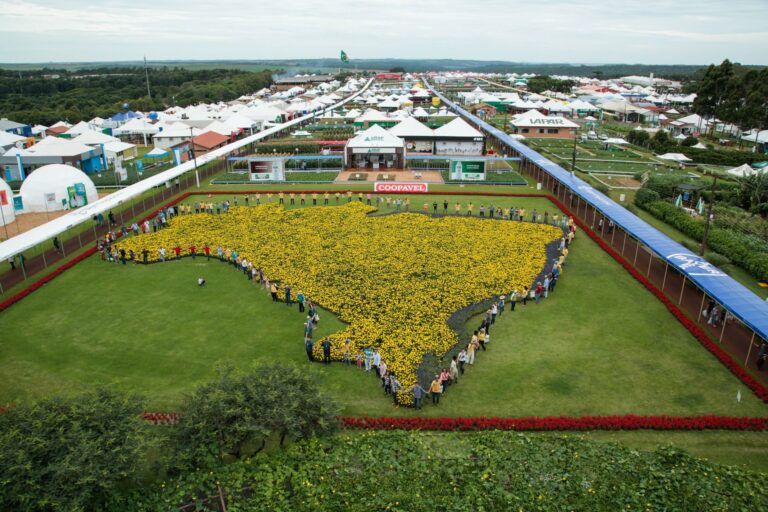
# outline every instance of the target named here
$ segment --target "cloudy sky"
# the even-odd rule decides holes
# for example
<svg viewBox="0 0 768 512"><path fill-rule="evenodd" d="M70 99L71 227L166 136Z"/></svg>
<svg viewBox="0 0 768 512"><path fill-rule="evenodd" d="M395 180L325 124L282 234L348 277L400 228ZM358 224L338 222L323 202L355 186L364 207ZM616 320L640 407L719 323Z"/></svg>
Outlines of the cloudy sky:
<svg viewBox="0 0 768 512"><path fill-rule="evenodd" d="M145 55L151 60L186 59L278 59L336 57L341 48L353 58L450 58L536 62L703 64L729 59L746 64L768 64L768 0L322 0L202 0L2 0L0 4L1 62L37 62L135 60Z"/></svg>

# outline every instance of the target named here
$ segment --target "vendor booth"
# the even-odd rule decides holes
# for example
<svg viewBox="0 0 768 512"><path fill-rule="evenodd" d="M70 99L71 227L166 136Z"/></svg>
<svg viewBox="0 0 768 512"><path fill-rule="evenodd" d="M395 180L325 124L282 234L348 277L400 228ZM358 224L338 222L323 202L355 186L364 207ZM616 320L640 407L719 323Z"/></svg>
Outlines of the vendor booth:
<svg viewBox="0 0 768 512"><path fill-rule="evenodd" d="M380 126L374 125L348 141L345 147L345 166L348 167L377 169L382 168L403 168L405 147L404 140L388 132Z"/></svg>

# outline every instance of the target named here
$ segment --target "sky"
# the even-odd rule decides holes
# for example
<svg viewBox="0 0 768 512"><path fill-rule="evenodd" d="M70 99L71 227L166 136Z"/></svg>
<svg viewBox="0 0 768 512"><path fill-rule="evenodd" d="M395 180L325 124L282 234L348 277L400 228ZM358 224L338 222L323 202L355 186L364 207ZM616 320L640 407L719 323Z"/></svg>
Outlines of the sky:
<svg viewBox="0 0 768 512"><path fill-rule="evenodd" d="M66 62L140 60L145 54L149 60L175 60L336 58L342 48L352 58L444 58L533 62L695 64L718 63L726 58L745 64L768 64L768 0L323 0L204 0L1 0L0 5L0 33L4 35L0 51L0 62Z"/></svg>

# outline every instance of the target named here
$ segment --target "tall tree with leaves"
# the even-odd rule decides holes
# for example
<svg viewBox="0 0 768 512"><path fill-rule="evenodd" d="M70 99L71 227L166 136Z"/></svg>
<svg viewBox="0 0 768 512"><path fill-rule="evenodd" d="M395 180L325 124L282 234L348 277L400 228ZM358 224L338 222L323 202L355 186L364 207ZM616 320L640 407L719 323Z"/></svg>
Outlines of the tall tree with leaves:
<svg viewBox="0 0 768 512"><path fill-rule="evenodd" d="M732 87L731 80L734 75L733 65L727 58L718 66L714 65L710 65L701 80L693 106L693 111L707 119L713 119L715 116L722 115L722 106L726 98L729 87Z"/></svg>
<svg viewBox="0 0 768 512"><path fill-rule="evenodd" d="M150 443L146 426L141 419L142 403L138 397L104 390L99 390L72 398L51 398L36 403L19 405L0 415L0 509L45 511L62 510L103 510L106 502L115 503L115 497L124 482L135 478Z"/></svg>

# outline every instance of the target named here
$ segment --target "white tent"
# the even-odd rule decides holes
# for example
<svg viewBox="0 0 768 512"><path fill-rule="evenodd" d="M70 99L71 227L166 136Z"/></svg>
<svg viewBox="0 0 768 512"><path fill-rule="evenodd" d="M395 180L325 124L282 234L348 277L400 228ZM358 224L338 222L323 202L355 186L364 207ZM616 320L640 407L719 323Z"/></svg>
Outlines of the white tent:
<svg viewBox="0 0 768 512"><path fill-rule="evenodd" d="M55 157L78 156L93 151L92 147L70 140L49 136L36 144L20 152L22 156L48 156Z"/></svg>
<svg viewBox="0 0 768 512"><path fill-rule="evenodd" d="M87 131L91 131L89 124L84 121L80 121L65 132L68 135L74 136L79 135Z"/></svg>
<svg viewBox="0 0 768 512"><path fill-rule="evenodd" d="M12 147L17 146L18 143L22 143L27 140L25 137L4 131L0 131L0 148L8 148Z"/></svg>
<svg viewBox="0 0 768 512"><path fill-rule="evenodd" d="M83 172L72 166L60 164L50 164L39 168L32 172L21 185L20 193L23 203L25 212L41 212L61 210L65 209L69 199L68 188L81 183L84 187L88 204L98 200L98 193L91 179Z"/></svg>
<svg viewBox="0 0 768 512"><path fill-rule="evenodd" d="M699 149L707 149L707 147L705 145L700 142L699 142L693 146L692 147L692 148Z"/></svg>
<svg viewBox="0 0 768 512"><path fill-rule="evenodd" d="M223 124L232 128L237 129L244 129L251 130L260 123L251 118L245 115L239 113L231 116L225 120Z"/></svg>
<svg viewBox="0 0 768 512"><path fill-rule="evenodd" d="M76 137L72 140L75 142L87 145L98 145L118 141L116 137L111 136L101 132L94 131L89 129L83 131Z"/></svg>
<svg viewBox="0 0 768 512"><path fill-rule="evenodd" d="M134 118L119 127L114 129L112 134L119 135L129 135L133 134L144 135L150 135L158 133L160 130L160 124L155 125L149 122L144 118Z"/></svg>
<svg viewBox="0 0 768 512"><path fill-rule="evenodd" d="M129 143L116 140L112 142L105 143L103 147L108 161L113 161L118 156L128 159L133 158L137 156L136 145Z"/></svg>
<svg viewBox="0 0 768 512"><path fill-rule="evenodd" d="M482 138L483 134L474 128L461 118L457 118L433 131L436 138Z"/></svg>
<svg viewBox="0 0 768 512"><path fill-rule="evenodd" d="M739 177L747 177L765 172L768 168L758 169L753 168L747 164L742 165L728 170L726 172L731 175Z"/></svg>
<svg viewBox="0 0 768 512"><path fill-rule="evenodd" d="M413 117L408 117L393 127L388 130L390 134L403 138L412 137L433 137L434 133L432 129L423 124Z"/></svg>
<svg viewBox="0 0 768 512"><path fill-rule="evenodd" d="M153 148L153 149L145 154L146 157L154 158L158 158L168 156L169 152L161 148Z"/></svg>
<svg viewBox="0 0 768 512"><path fill-rule="evenodd" d="M422 107L418 107L413 111L412 116L414 117L421 118L425 118L429 117L429 113Z"/></svg>
<svg viewBox="0 0 768 512"><path fill-rule="evenodd" d="M36 125L31 128L31 134L35 136L39 136L45 134L45 132L49 128L43 125Z"/></svg>
<svg viewBox="0 0 768 512"><path fill-rule="evenodd" d="M674 161L681 162L689 162L692 160L681 153L666 153L666 154L658 156L659 159Z"/></svg>
<svg viewBox="0 0 768 512"><path fill-rule="evenodd" d="M232 124L228 123L223 123L220 121L216 120L204 127L204 131L212 131L221 135L230 136L232 132L237 130Z"/></svg>
<svg viewBox="0 0 768 512"><path fill-rule="evenodd" d="M621 145L628 144L628 143L625 139L621 138L608 138L603 141L604 144L612 144Z"/></svg>
<svg viewBox="0 0 768 512"><path fill-rule="evenodd" d="M346 147L349 148L402 148L404 145L404 140L390 133L379 125L373 125L348 141Z"/></svg>

